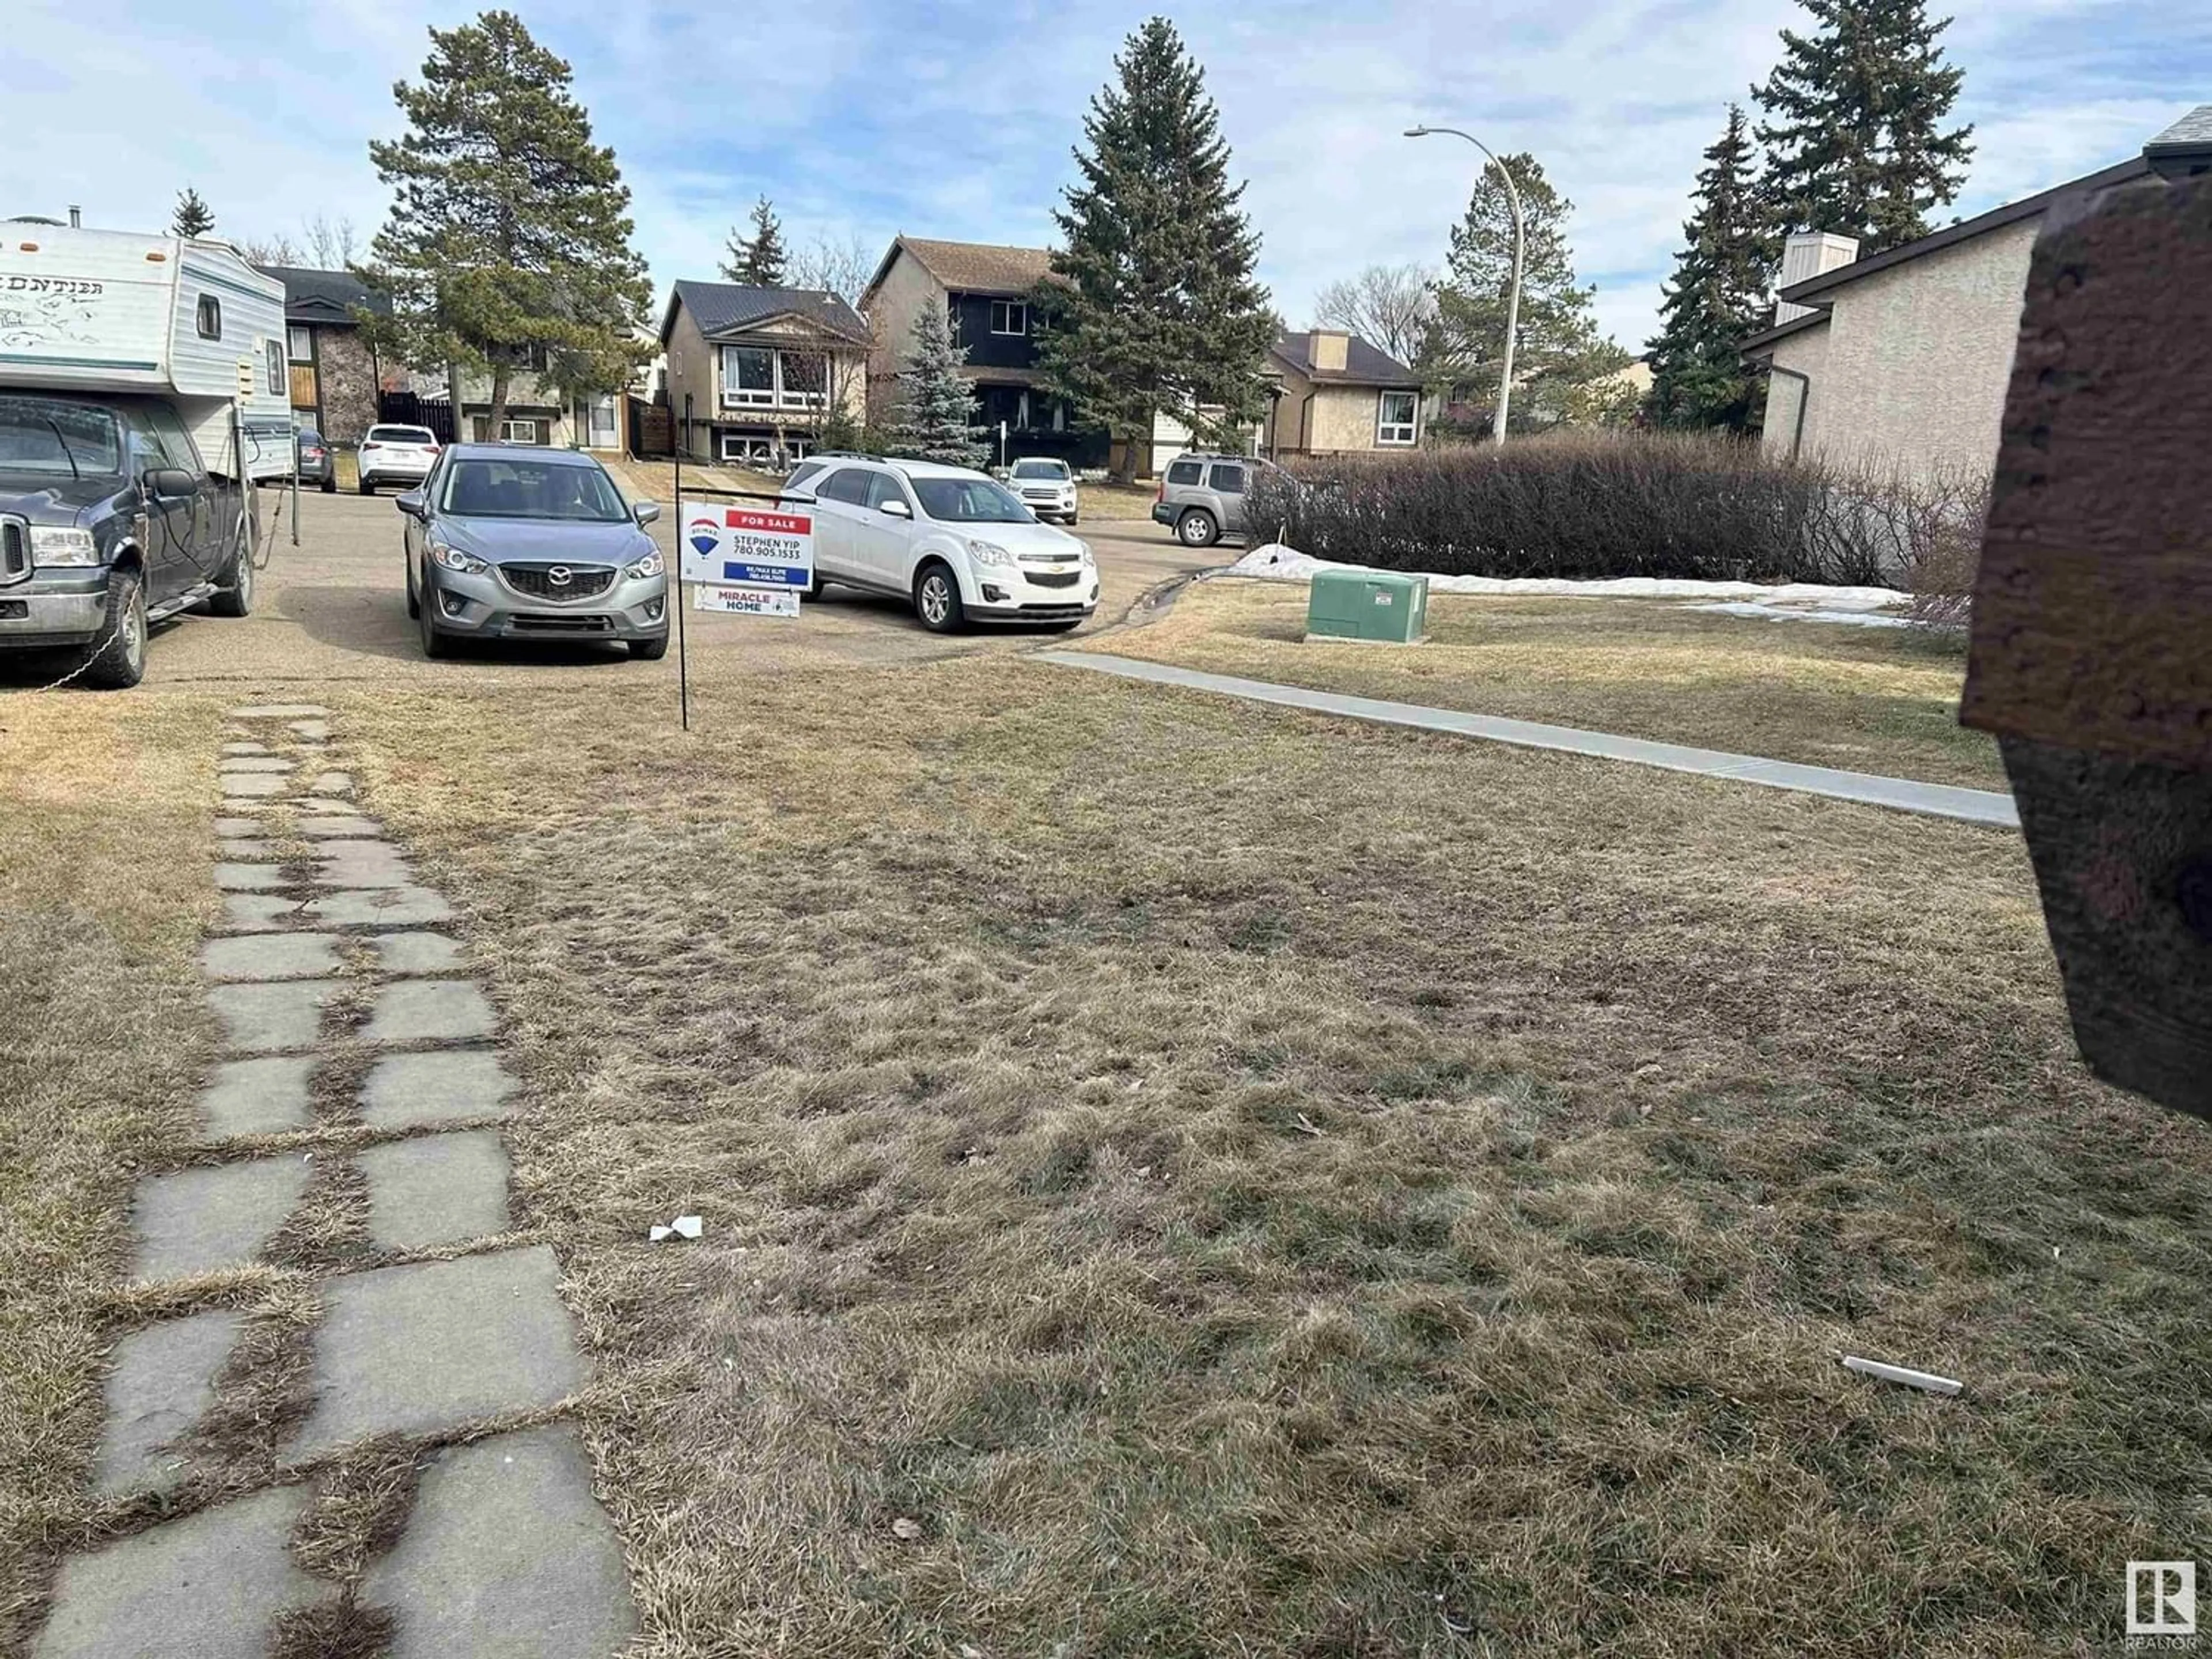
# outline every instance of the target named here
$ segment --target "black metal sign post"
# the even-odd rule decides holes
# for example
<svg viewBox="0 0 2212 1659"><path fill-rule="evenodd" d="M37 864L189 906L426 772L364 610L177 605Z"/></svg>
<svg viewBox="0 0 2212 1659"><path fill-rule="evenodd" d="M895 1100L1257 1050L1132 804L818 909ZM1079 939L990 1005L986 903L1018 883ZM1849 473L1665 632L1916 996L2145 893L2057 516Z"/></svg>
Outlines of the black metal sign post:
<svg viewBox="0 0 2212 1659"><path fill-rule="evenodd" d="M676 531L677 562L671 589L672 601L678 608L677 633L682 730L689 731L688 671L685 641L683 566L687 530L682 471L684 447L691 426L692 394L684 398L684 421L673 447L674 480L672 511ZM762 501L780 505L812 505L817 498L809 491L767 492L694 485L692 493L720 500Z"/></svg>

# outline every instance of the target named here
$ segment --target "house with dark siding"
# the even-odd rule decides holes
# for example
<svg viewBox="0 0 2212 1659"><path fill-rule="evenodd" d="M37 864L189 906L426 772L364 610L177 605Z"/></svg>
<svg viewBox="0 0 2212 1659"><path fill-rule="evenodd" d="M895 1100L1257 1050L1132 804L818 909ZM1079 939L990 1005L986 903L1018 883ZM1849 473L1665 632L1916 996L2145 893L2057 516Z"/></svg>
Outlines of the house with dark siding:
<svg viewBox="0 0 2212 1659"><path fill-rule="evenodd" d="M404 390L410 379L398 364L384 365L362 337L356 311L388 315L389 299L367 287L349 271L268 265L257 268L283 283L290 398L295 420L319 432L330 444L354 447L379 418L379 392Z"/></svg>
<svg viewBox="0 0 2212 1659"><path fill-rule="evenodd" d="M1105 433L1079 431L1068 403L1048 391L1040 369L1027 296L1050 275L1048 250L924 239L897 235L877 268L860 303L873 333L868 374L868 406L873 419L887 420L896 398L896 374L906 361L914 319L926 304L945 307L956 346L966 350L962 371L976 394L975 422L990 434L995 455L1000 425L1004 423L1006 458L1049 457L1085 467L1105 465L1109 444Z"/></svg>

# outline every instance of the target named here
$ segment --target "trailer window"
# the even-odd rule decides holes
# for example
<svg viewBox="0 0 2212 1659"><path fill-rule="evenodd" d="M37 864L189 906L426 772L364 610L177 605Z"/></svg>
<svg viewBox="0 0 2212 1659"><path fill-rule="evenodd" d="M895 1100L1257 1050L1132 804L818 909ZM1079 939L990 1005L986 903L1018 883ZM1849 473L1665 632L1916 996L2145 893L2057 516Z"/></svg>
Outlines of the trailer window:
<svg viewBox="0 0 2212 1659"><path fill-rule="evenodd" d="M58 403L41 399L0 398L0 473L35 473L70 477L89 474L113 475L121 472L122 444L115 418L106 410L85 405Z"/></svg>
<svg viewBox="0 0 2212 1659"><path fill-rule="evenodd" d="M198 334L202 339L218 340L222 337L222 322L220 301L216 295L203 295L198 298L196 316Z"/></svg>
<svg viewBox="0 0 2212 1659"><path fill-rule="evenodd" d="M281 397L286 394L286 374L283 345L274 338L265 343L267 392L273 397Z"/></svg>

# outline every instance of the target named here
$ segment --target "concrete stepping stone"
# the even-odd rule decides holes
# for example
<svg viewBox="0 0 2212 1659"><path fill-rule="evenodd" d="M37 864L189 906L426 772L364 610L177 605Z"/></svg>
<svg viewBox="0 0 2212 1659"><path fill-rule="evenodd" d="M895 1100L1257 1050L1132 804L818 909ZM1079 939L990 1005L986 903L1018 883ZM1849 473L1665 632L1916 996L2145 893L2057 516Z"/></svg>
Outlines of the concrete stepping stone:
<svg viewBox="0 0 2212 1659"><path fill-rule="evenodd" d="M306 1189L312 1167L305 1158L289 1155L191 1169L148 1177L140 1182L133 1212L139 1240L132 1272L137 1279L158 1281L247 1265L255 1260L263 1244L289 1217Z"/></svg>
<svg viewBox="0 0 2212 1659"><path fill-rule="evenodd" d="M272 865L258 865L233 862L217 862L214 869L215 883L217 888L230 890L270 890L283 884L284 878L281 868Z"/></svg>
<svg viewBox="0 0 2212 1659"><path fill-rule="evenodd" d="M310 814L355 816L361 811L357 805L350 801L318 797L310 795L289 803L298 812Z"/></svg>
<svg viewBox="0 0 2212 1659"><path fill-rule="evenodd" d="M375 1063L362 1089L361 1121L375 1128L398 1128L512 1116L516 1081L489 1049L459 1049L386 1056Z"/></svg>
<svg viewBox="0 0 2212 1659"><path fill-rule="evenodd" d="M274 797L284 793L289 787L289 779L280 775L263 774L222 775L220 781L227 800Z"/></svg>
<svg viewBox="0 0 2212 1659"><path fill-rule="evenodd" d="M308 1498L305 1486L280 1487L195 1513L63 1562L54 1588L52 1615L31 1649L33 1659L264 1659L270 1625L281 1613L320 1601L331 1589L294 1566L287 1546Z"/></svg>
<svg viewBox="0 0 2212 1659"><path fill-rule="evenodd" d="M381 825L375 821L358 817L319 815L302 818L296 827L299 835L311 838L375 839L382 834Z"/></svg>
<svg viewBox="0 0 2212 1659"><path fill-rule="evenodd" d="M497 1130L482 1129L415 1138L368 1148L355 1159L368 1184L370 1241L379 1248L396 1251L424 1249L506 1231L508 1223L508 1160Z"/></svg>
<svg viewBox="0 0 2212 1659"><path fill-rule="evenodd" d="M270 753L267 746L258 742L246 740L236 740L224 743L221 747L220 753L225 757L261 755Z"/></svg>
<svg viewBox="0 0 2212 1659"><path fill-rule="evenodd" d="M320 849L323 860L313 878L318 884L342 888L398 888L416 885L416 877L403 854L391 843L379 840L349 840L334 842Z"/></svg>
<svg viewBox="0 0 2212 1659"><path fill-rule="evenodd" d="M307 981L303 983L244 983L217 986L210 994L210 1002L226 1026L228 1048L234 1053L269 1053L309 1048L319 1036L323 1001L331 994L331 987Z"/></svg>
<svg viewBox="0 0 2212 1659"><path fill-rule="evenodd" d="M324 1282L325 1317L314 1333L315 1406L286 1454L295 1459L312 1456L368 1437L394 1431L419 1434L448 1430L508 1411L553 1405L583 1386L589 1376L557 1292L558 1269L550 1247L539 1246L436 1262L410 1264L332 1278Z"/></svg>
<svg viewBox="0 0 2212 1659"><path fill-rule="evenodd" d="M265 839L248 837L227 837L217 840L216 849L219 856L225 860L240 861L274 861L279 857L275 842Z"/></svg>
<svg viewBox="0 0 2212 1659"><path fill-rule="evenodd" d="M214 833L220 837L252 836L264 834L270 825L262 818L242 817L219 817L214 820Z"/></svg>
<svg viewBox="0 0 2212 1659"><path fill-rule="evenodd" d="M417 926L449 921L453 914L450 904L433 890L415 886L397 888L353 890L337 892L307 902L300 914L309 922L343 927Z"/></svg>
<svg viewBox="0 0 2212 1659"><path fill-rule="evenodd" d="M327 740L330 734L330 727L326 720L319 719L307 719L292 721L287 728L297 737L308 743L320 743Z"/></svg>
<svg viewBox="0 0 2212 1659"><path fill-rule="evenodd" d="M185 1459L163 1449L189 1430L214 1402L216 1382L243 1325L243 1316L234 1310L216 1310L170 1320L129 1333L118 1344L106 1384L106 1425L94 1468L94 1489L103 1495L173 1486L186 1470Z"/></svg>
<svg viewBox="0 0 2212 1659"><path fill-rule="evenodd" d="M225 776L244 774L288 774L298 769L295 762L271 755L238 757L223 760L219 764L219 774Z"/></svg>
<svg viewBox="0 0 2212 1659"><path fill-rule="evenodd" d="M202 966L210 979L232 981L271 981L327 976L342 972L343 964L336 952L342 936L331 933L296 933L286 934L211 939L204 944L201 953Z"/></svg>
<svg viewBox="0 0 2212 1659"><path fill-rule="evenodd" d="M302 901L287 895L256 892L230 892L223 895L224 916L222 926L225 931L234 933L266 933L285 930L300 919Z"/></svg>
<svg viewBox="0 0 2212 1659"><path fill-rule="evenodd" d="M619 1537L593 1495L590 1467L573 1426L552 1425L441 1450L423 1470L408 1527L393 1549L369 1569L362 1586L362 1599L394 1614L390 1659L445 1659L451 1655L531 1656L532 1659L603 1659L622 1647L637 1629Z"/></svg>
<svg viewBox="0 0 2212 1659"><path fill-rule="evenodd" d="M380 993L363 1036L370 1042L406 1043L459 1041L492 1036L495 1027L495 1013L479 986L466 980L421 980L400 981L386 986Z"/></svg>
<svg viewBox="0 0 2212 1659"><path fill-rule="evenodd" d="M276 719L288 720L327 716L329 710L323 706L309 704L266 704L240 707L228 711L228 717L234 719Z"/></svg>
<svg viewBox="0 0 2212 1659"><path fill-rule="evenodd" d="M310 793L324 796L350 796L354 791L354 781L350 774L343 771L326 771L318 775L309 786Z"/></svg>
<svg viewBox="0 0 2212 1659"><path fill-rule="evenodd" d="M309 1085L318 1057L312 1055L283 1055L226 1061L218 1067L198 1103L203 1119L202 1142L219 1141L240 1136L275 1133L308 1128L313 1123Z"/></svg>
<svg viewBox="0 0 2212 1659"><path fill-rule="evenodd" d="M389 975L436 975L460 966L462 953L458 942L443 934L424 932L410 932L373 936L369 941L377 953L379 971Z"/></svg>

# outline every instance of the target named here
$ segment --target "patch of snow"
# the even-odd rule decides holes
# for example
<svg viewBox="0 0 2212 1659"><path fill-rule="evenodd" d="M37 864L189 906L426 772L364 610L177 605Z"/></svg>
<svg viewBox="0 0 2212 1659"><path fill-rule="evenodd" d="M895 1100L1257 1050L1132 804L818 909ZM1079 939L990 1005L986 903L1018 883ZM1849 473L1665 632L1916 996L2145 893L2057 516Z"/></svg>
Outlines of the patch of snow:
<svg viewBox="0 0 2212 1659"><path fill-rule="evenodd" d="M1683 608L1755 618L1803 620L1872 627L1895 628L1909 626L1908 618L1893 614L1861 611L1806 609L1752 602L1718 602L1692 605Z"/></svg>
<svg viewBox="0 0 2212 1659"><path fill-rule="evenodd" d="M1859 614L1900 608L1911 602L1909 593L1887 587L1828 586L1805 583L1761 585L1745 582L1634 577L1601 580L1509 579L1426 573L1427 576L1431 592L1511 597L1557 597L1735 601L1755 605L1800 607L1771 614L1819 615L1801 608L1814 605L1828 613L1855 613L1849 618L1884 623L1893 619L1877 619ZM1367 568L1312 557L1272 542L1255 547L1220 574L1309 583L1317 571Z"/></svg>

